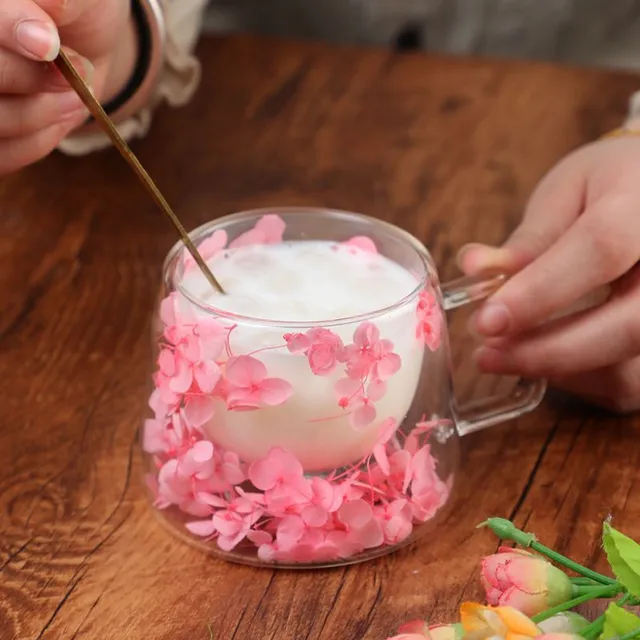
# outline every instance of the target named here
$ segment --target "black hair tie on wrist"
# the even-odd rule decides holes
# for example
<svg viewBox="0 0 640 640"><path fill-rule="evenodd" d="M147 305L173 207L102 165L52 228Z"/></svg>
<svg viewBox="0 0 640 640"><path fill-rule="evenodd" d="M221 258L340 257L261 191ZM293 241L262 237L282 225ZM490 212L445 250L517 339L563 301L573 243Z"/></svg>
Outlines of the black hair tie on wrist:
<svg viewBox="0 0 640 640"><path fill-rule="evenodd" d="M151 61L152 39L152 32L146 16L140 4L137 0L132 0L131 5L131 12L136 28L138 40L138 56L135 68L128 82L120 92L116 96L106 103L102 105L105 112L109 115L117 111L127 103L136 93L144 81L149 70ZM93 117L89 117L88 124L94 121Z"/></svg>

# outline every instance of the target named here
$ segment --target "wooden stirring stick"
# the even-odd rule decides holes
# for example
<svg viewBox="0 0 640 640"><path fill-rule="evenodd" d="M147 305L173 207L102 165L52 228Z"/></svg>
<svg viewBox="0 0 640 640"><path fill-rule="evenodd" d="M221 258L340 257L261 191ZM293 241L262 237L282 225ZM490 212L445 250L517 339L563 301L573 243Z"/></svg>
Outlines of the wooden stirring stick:
<svg viewBox="0 0 640 640"><path fill-rule="evenodd" d="M222 287L209 268L188 235L180 221L149 175L119 133L114 124L63 51L61 50L54 62L57 67L73 89L79 96L96 121L110 138L116 148L148 191L156 203L169 219L177 231L185 245L211 285L221 293L225 293Z"/></svg>

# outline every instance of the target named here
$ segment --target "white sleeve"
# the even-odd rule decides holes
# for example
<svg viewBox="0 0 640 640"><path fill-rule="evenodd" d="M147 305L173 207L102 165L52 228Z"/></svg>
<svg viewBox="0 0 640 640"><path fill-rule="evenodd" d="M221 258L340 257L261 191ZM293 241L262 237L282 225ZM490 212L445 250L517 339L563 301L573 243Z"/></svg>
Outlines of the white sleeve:
<svg viewBox="0 0 640 640"><path fill-rule="evenodd" d="M636 120L640 120L640 90L631 96L629 103L629 108L628 112L627 121Z"/></svg>
<svg viewBox="0 0 640 640"><path fill-rule="evenodd" d="M157 85L147 106L134 116L118 125L119 133L127 140L145 136L150 128L153 111L160 103L165 102L172 106L180 106L189 102L198 86L200 79L200 65L193 53L202 25L207 0L159 0L163 10L166 31L165 58ZM111 141L103 134L98 132L90 134L79 133L68 137L60 143L58 149L66 154L77 156L83 155L111 146Z"/></svg>

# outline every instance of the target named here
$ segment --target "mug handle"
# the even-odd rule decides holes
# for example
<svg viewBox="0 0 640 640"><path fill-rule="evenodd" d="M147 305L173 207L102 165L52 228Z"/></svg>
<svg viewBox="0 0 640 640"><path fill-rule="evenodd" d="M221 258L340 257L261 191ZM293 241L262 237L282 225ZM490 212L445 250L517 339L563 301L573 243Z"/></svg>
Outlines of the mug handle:
<svg viewBox="0 0 640 640"><path fill-rule="evenodd" d="M539 405L545 394L547 387L546 379L533 380L519 379L509 394L484 398L459 406L454 396L454 409L457 419L458 431L462 436L515 418L531 411ZM507 278L503 273L495 276L483 277L463 277L442 285L443 305L446 312L487 298L494 293L503 285Z"/></svg>

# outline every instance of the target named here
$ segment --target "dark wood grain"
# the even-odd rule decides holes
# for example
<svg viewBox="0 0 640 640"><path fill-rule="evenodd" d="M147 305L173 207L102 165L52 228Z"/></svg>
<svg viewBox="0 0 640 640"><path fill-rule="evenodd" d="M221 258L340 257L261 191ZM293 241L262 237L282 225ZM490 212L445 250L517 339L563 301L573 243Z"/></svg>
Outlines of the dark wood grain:
<svg viewBox="0 0 640 640"><path fill-rule="evenodd" d="M421 616L445 622L454 616L460 599L481 597L476 577L478 558L497 547L491 535L473 527L490 514L510 517L578 560L604 567L598 539L602 519L610 514L627 534L640 537L640 425L635 418L624 419L548 400L537 412L513 423L465 438L461 486L453 510L436 535L392 556L352 568L314 572L276 572L230 565L201 555L165 533L146 504L135 440L142 413L150 362L149 321L164 254L174 242L173 232L115 152L79 160L56 156L0 184L0 639L207 640L209 623L217 640L373 640L389 636L404 619ZM202 42L205 81L191 106L158 114L151 136L134 148L189 228L226 213L257 206L315 204L361 211L398 224L428 243L446 279L456 275L453 255L466 240L500 242L517 221L530 188L555 161L573 148L618 125L638 80L628 75L519 63L440 58L235 38ZM477 381L462 337L463 318L453 320L461 379L468 389Z"/></svg>

